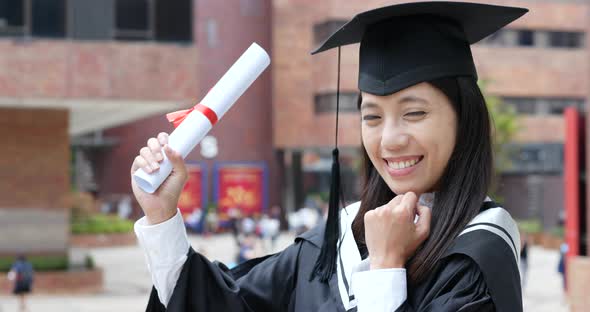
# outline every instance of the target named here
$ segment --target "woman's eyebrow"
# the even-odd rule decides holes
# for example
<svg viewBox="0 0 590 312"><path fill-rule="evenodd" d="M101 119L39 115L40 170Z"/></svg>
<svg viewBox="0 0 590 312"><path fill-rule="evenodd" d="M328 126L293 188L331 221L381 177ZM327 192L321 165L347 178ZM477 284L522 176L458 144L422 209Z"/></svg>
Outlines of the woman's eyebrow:
<svg viewBox="0 0 590 312"><path fill-rule="evenodd" d="M400 99L399 102L401 104L409 102L420 102L424 104L428 104L430 103L426 100L422 98L416 96L410 95L412 96L406 96Z"/></svg>
<svg viewBox="0 0 590 312"><path fill-rule="evenodd" d="M361 105L360 109L362 110L365 109L372 108L376 108L380 107L375 103L371 102L363 102Z"/></svg>

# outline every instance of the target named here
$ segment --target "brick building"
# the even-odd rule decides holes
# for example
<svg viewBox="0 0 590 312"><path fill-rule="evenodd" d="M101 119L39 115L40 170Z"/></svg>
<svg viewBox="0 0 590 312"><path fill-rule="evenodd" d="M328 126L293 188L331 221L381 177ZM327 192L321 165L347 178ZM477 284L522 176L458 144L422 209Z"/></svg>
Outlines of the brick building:
<svg viewBox="0 0 590 312"><path fill-rule="evenodd" d="M500 182L500 193L504 198L504 206L518 219L539 219L548 232L564 219L564 194L563 157L565 133L564 107L575 107L583 114L587 113L590 88L589 48L587 32L590 26L590 3L582 0L493 0L480 3L527 7L530 12L504 29L475 45L472 49L480 78L486 81L487 94L498 97L517 111L520 128L511 146L511 166L503 172ZM296 206L303 204L306 193L310 191L328 191L330 151L334 143L334 127L335 95L337 79L337 53L336 49L311 57L309 52L356 13L372 8L409 1L340 1L336 0L314 1L281 0L273 2L273 112L275 128L274 145L285 154L286 178L286 195ZM355 175L360 139L360 122L356 107L358 64L358 45L342 47L341 107L345 112L340 117L339 144L344 153L342 160L346 193L351 201L358 197L358 182ZM570 303L574 311L584 311L588 305L587 287L590 280L590 262L587 256L571 257L568 262L568 279ZM590 213L581 214L590 225ZM590 212L587 202L579 209ZM588 232L579 234L588 243Z"/></svg>
<svg viewBox="0 0 590 312"><path fill-rule="evenodd" d="M116 202L130 194L128 170L133 158L149 136L172 129L162 116L166 112L188 107L205 94L253 40L270 52L272 69L265 72L210 133L217 141L218 154L213 159L203 156L198 147L188 158L206 170L204 201L215 202L214 172L220 163L261 163L267 174L265 206L281 203L288 211L304 206L307 194L328 191L330 151L334 143L334 111L337 64L335 50L312 57L308 53L327 36L355 14L366 9L402 2L378 0L363 1L253 0L203 1L181 0L15 0L0 2L0 124L5 152L0 158L0 168L4 178L0 180L0 253L13 252L23 244L45 253L65 252L68 240L68 216L66 199L71 188L94 191L106 201ZM474 46L473 51L480 77L488 81L487 92L502 99L518 111L521 128L513 145L512 167L504 173L501 184L506 207L518 218L540 218L548 230L558 223L563 204L563 157L564 123L562 114L564 107L575 106L585 113L590 89L587 35L590 6L583 0L494 0L494 4L523 6L532 10L526 16ZM356 167L360 141L358 115L356 111L358 45L343 47L342 62L340 138L345 190L348 199L356 200L359 190Z"/></svg>
<svg viewBox="0 0 590 312"><path fill-rule="evenodd" d="M583 1L531 1L497 0L493 4L529 7L530 13L473 47L473 52L480 79L487 81L487 93L500 98L518 111L520 129L512 146L513 152L510 168L502 175L501 190L506 206L518 218L539 218L548 230L558 224L563 206L563 179L562 175L564 130L563 111L565 107L574 106L585 112L588 93L588 53L586 41L586 30L589 24L589 5ZM275 127L274 147L285 152L293 168L303 168L300 178L295 172L288 175L301 180L302 186L292 186L291 191L300 203L307 190L322 186L313 185L318 181L325 181L329 174L329 152L333 145L334 127L335 91L337 75L337 51L330 51L311 57L308 52L355 14L368 9L406 1L346 1L328 0L319 2L305 1L274 1L273 40L274 63L273 72L273 112ZM342 48L341 107L346 113L341 114L339 143L345 151L344 161L348 166L348 173L354 172L360 141L358 115L356 108L358 60L358 44ZM358 183L351 177L345 180L348 195L358 192ZM299 118L293 123L295 114Z"/></svg>
<svg viewBox="0 0 590 312"><path fill-rule="evenodd" d="M46 254L66 253L69 237L69 205L67 200L71 189L94 192L107 203L116 203L130 195L129 170L133 159L148 138L162 131L172 132L173 128L164 118L164 113L195 105L253 41L270 51L271 28L270 1L114 0L51 0L15 0L0 2L0 126L4 151L0 159L0 169L3 173L0 182L0 254L12 254L20 250ZM271 75L268 69L240 99L211 132L217 152L214 158L204 158L197 148L188 158L189 162L198 162L208 194L203 192L203 200L211 200L214 167L227 163L255 163L265 170L267 187L265 206L279 202L277 161L272 148Z"/></svg>

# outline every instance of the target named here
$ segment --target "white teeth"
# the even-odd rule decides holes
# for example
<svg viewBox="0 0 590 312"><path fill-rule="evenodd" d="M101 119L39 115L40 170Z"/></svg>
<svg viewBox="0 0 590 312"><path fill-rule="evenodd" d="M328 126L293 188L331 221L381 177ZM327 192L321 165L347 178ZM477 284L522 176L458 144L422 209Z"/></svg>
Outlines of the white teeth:
<svg viewBox="0 0 590 312"><path fill-rule="evenodd" d="M392 169L403 169L408 168L415 165L418 161L418 159L412 159L412 160L396 162L388 162L388 166Z"/></svg>

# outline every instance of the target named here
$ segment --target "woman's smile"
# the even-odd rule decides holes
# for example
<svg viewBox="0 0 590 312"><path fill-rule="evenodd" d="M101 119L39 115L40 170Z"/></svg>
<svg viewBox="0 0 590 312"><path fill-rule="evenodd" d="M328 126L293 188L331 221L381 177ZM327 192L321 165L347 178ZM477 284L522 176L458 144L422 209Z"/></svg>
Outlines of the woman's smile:
<svg viewBox="0 0 590 312"><path fill-rule="evenodd" d="M416 155L414 156L409 156L390 158L384 158L386 170L392 177L401 177L409 175L415 171L420 163L425 157L421 155Z"/></svg>

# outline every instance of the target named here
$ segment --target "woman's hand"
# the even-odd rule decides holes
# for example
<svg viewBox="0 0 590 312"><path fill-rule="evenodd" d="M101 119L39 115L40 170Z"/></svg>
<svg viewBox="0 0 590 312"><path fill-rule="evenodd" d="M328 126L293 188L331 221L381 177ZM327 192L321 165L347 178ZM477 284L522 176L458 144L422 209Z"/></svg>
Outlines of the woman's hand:
<svg viewBox="0 0 590 312"><path fill-rule="evenodd" d="M187 179L187 171L182 156L168 146L168 134L161 132L157 138L150 138L147 142L147 146L141 148L140 153L135 159L131 168L131 183L133 192L146 217L149 224L157 224L165 221L171 218L176 214L178 201L182 190ZM173 166L172 172L157 190L152 194L146 193L138 186L133 178L133 174L139 169L143 169L147 174L159 170L159 165L164 159L163 154L164 152Z"/></svg>
<svg viewBox="0 0 590 312"><path fill-rule="evenodd" d="M377 208L366 213L364 217L365 231L365 238L370 258L370 269L400 268L404 267L407 259L413 255L416 250L424 241L428 237L430 228L431 213L430 208L418 205L418 198L412 191L405 194L397 196L385 205ZM419 217L418 223L414 223L416 213Z"/></svg>

